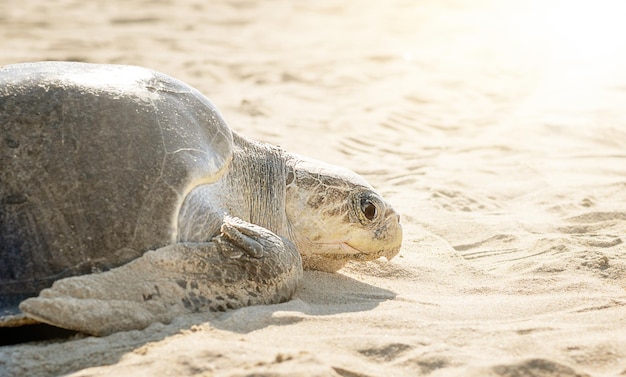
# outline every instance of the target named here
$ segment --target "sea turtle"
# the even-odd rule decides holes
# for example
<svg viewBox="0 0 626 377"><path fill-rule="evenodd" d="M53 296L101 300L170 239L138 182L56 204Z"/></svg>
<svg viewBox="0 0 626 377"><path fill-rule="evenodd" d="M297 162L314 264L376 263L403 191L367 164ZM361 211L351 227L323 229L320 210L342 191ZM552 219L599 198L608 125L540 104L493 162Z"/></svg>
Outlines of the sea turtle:
<svg viewBox="0 0 626 377"><path fill-rule="evenodd" d="M216 108L201 92L170 76L141 67L64 62L39 62L9 65L0 68L0 328L38 322L97 335L145 327L157 321L166 323L181 313L224 310L248 305L284 302L293 296L304 268L335 271L351 260L391 259L400 251L402 234L398 215L362 177L348 170L285 152L278 147L250 140L230 130Z"/></svg>

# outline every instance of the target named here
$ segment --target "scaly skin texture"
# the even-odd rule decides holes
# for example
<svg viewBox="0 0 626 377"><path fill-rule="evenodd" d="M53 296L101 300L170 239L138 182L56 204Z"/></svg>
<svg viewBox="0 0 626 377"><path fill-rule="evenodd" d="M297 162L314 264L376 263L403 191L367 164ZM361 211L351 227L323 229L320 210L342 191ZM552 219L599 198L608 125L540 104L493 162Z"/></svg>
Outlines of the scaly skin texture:
<svg viewBox="0 0 626 377"><path fill-rule="evenodd" d="M167 322L184 313L230 309L248 305L284 302L297 290L303 267L333 272L350 260L391 259L399 251L402 235L397 214L364 179L350 171L286 153L278 147L251 141L231 131L212 104L194 88L163 74L136 67L50 62L2 67L0 77L0 173L0 326L20 325L33 320L97 335L144 327L154 322Z"/></svg>
<svg viewBox="0 0 626 377"><path fill-rule="evenodd" d="M136 260L107 272L67 278L56 282L51 288L43 290L38 297L27 299L19 306L34 319L61 327L100 336L120 331L142 329L155 322L167 323L179 315L207 311L223 311L249 305L268 304L287 301L294 293L302 276L300 256L290 240L282 239L266 229L232 218L227 218L224 224L246 234L250 241L258 243L261 247L261 255L250 256L228 229L208 243L178 243L148 252Z"/></svg>

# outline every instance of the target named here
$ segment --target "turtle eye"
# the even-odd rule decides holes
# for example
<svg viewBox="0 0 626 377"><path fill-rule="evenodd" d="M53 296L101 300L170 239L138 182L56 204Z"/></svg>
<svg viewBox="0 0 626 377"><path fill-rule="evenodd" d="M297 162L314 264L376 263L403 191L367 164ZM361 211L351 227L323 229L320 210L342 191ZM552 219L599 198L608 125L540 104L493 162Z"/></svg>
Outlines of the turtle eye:
<svg viewBox="0 0 626 377"><path fill-rule="evenodd" d="M361 206L361 210L363 214L368 220L372 221L376 216L378 212L376 205L369 200L364 198L365 199L362 199L360 204Z"/></svg>

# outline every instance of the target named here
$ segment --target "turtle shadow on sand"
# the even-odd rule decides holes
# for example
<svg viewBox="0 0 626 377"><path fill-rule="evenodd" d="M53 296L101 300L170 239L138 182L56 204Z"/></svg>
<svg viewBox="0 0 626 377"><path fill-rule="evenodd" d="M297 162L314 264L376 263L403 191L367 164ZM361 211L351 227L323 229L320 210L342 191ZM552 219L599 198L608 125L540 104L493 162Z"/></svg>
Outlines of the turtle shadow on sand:
<svg viewBox="0 0 626 377"><path fill-rule="evenodd" d="M286 326L301 321L307 316L327 316L335 314L366 311L376 308L381 302L392 299L396 296L394 292L365 283L339 273L329 273L314 271L305 271L301 285L292 300L281 304L253 306L227 311L223 313L202 313L181 315L167 325L156 323L143 330L135 330L115 333L104 337L89 336L78 333L52 332L60 338L4 346L0 346L0 377L12 375L17 372L33 375L52 375L69 374L87 368L115 364L125 355L151 342L158 342L194 327L203 325L219 330L243 334L271 326ZM30 336L23 328L22 336ZM4 337L5 332L0 332L0 337Z"/></svg>
<svg viewBox="0 0 626 377"><path fill-rule="evenodd" d="M224 313L220 318L210 322L211 326L218 329L240 333L246 333L270 326L282 326L302 321L308 316L327 316L344 313L369 311L375 308L382 302L393 299L397 296L394 292L362 282L340 273L328 273L316 271L305 271L302 284L291 301L280 304L264 306L246 307L237 310Z"/></svg>

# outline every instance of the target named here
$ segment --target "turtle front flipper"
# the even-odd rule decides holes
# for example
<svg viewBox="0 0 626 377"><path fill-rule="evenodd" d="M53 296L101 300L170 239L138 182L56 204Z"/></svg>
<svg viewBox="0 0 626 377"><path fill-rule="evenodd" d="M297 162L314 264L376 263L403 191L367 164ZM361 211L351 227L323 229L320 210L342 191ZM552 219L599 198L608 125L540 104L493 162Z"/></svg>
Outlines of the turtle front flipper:
<svg viewBox="0 0 626 377"><path fill-rule="evenodd" d="M177 316L186 313L220 311L251 305L284 302L293 295L302 276L302 263L299 253L291 242L265 229L238 219L227 217L223 228L225 232L215 237L209 243L179 243L148 252L141 257L125 265L106 272L67 278L55 282L51 288L43 290L38 297L27 299L19 306L22 311L36 320L56 326L101 336L119 331L142 329L155 322L168 323Z"/></svg>

